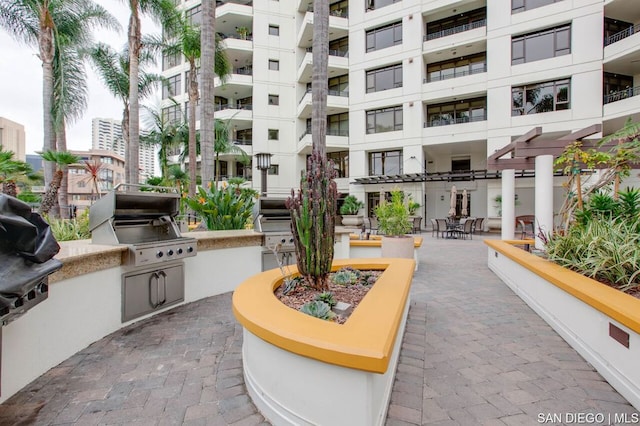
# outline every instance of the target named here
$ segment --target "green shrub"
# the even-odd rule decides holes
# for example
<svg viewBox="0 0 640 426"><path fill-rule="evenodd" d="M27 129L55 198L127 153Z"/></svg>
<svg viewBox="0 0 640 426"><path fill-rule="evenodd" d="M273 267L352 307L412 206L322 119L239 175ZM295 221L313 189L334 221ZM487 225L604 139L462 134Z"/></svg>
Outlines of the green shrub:
<svg viewBox="0 0 640 426"><path fill-rule="evenodd" d="M239 185L230 185L219 189L213 187L208 191L201 187L198 188L198 193L195 197L186 199L187 206L197 214L204 222L208 230L223 230L244 229L248 223L251 223L253 207L258 194L254 189L243 187Z"/></svg>
<svg viewBox="0 0 640 426"><path fill-rule="evenodd" d="M325 302L316 300L307 303L300 308L300 312L302 312L306 314L320 319L327 320L331 320L335 318L336 314L331 311L331 307Z"/></svg>
<svg viewBox="0 0 640 426"><path fill-rule="evenodd" d="M86 239L92 238L89 229L89 222L88 209L86 209L75 219L47 219L54 237L58 241L66 241Z"/></svg>
<svg viewBox="0 0 640 426"><path fill-rule="evenodd" d="M391 201L382 201L375 209L375 213L379 223L378 228L384 235L393 236L400 236L406 234L412 230L412 224L409 218L409 212L407 207L404 202L403 192L399 190L395 190L391 192Z"/></svg>
<svg viewBox="0 0 640 426"><path fill-rule="evenodd" d="M344 199L343 203L340 208L340 215L357 215L360 209L364 207L364 203L359 200L353 195L349 195Z"/></svg>

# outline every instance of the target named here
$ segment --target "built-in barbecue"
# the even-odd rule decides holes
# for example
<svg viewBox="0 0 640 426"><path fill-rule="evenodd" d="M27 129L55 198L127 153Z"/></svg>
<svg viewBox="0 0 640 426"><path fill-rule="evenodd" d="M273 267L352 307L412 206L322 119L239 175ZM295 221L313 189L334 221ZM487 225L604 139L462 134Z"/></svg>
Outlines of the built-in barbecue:
<svg viewBox="0 0 640 426"><path fill-rule="evenodd" d="M123 295L122 322L127 321L161 308L180 302L184 300L184 263L182 259L197 255L197 239L183 237L175 220L180 208L180 195L172 188L164 188L164 192L139 191L140 185L120 184L90 207L89 226L92 233L92 242L97 244L124 245L128 247L122 283Z"/></svg>
<svg viewBox="0 0 640 426"><path fill-rule="evenodd" d="M296 263L295 249L291 227L291 215L285 204L286 198L278 198L260 197L256 205L257 206L256 217L256 231L263 233L262 266L263 271L279 267L281 265L287 265Z"/></svg>

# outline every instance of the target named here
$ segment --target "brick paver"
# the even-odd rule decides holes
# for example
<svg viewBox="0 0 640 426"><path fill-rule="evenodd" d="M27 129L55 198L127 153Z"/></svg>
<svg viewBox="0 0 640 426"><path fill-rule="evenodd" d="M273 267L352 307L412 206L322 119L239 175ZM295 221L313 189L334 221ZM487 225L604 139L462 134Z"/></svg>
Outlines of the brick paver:
<svg viewBox="0 0 640 426"><path fill-rule="evenodd" d="M600 413L606 420L622 413L638 413L606 381L494 275L486 266L487 250L478 236L473 240L443 240L424 235L424 244L419 251L420 267L414 277L411 305L386 422L387 426L428 424L447 425L539 425L538 416L583 413ZM93 344L52 369L0 406L0 425L120 424L153 425L216 425L252 426L268 424L251 402L244 383L241 358L242 330L231 314L231 294L224 294L179 307L121 330Z"/></svg>

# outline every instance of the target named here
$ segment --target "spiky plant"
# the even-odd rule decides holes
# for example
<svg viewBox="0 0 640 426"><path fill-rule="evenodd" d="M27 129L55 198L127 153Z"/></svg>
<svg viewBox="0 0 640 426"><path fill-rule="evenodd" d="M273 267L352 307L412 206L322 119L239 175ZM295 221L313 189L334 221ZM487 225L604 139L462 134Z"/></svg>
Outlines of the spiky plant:
<svg viewBox="0 0 640 426"><path fill-rule="evenodd" d="M292 221L292 232L294 236L294 244L296 249L298 270L308 284L313 288L320 291L328 290L329 275L334 254L334 242L335 222L337 203L337 187L335 181L335 171L332 162L322 161L322 155L315 150L308 160L307 171L302 173L300 190L296 193L292 190L291 196L287 201L287 208L291 211Z"/></svg>
<svg viewBox="0 0 640 426"><path fill-rule="evenodd" d="M63 172L60 167L57 167L57 169L52 180L49 185L46 192L43 196L39 214L47 214L55 204L57 198L57 194L60 187L63 176ZM73 164L79 162L80 158L68 152L60 152L48 150L41 154L41 157L46 161L52 162L59 166Z"/></svg>

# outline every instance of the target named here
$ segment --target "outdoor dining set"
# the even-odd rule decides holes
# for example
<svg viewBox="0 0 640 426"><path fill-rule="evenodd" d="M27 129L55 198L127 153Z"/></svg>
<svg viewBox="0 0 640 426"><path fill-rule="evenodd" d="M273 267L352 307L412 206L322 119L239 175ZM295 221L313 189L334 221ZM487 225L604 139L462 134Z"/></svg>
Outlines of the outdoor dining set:
<svg viewBox="0 0 640 426"><path fill-rule="evenodd" d="M472 236L478 231L482 231L484 218L463 217L459 219L452 218L440 219L431 218L432 230L432 237L434 234L437 238L456 239L472 239Z"/></svg>

